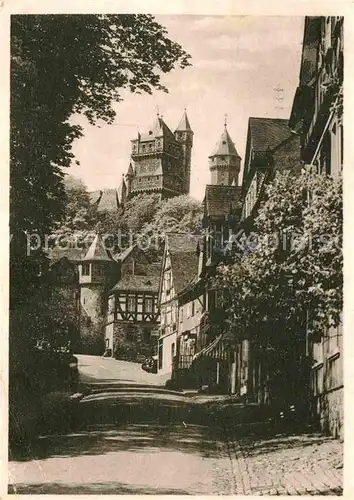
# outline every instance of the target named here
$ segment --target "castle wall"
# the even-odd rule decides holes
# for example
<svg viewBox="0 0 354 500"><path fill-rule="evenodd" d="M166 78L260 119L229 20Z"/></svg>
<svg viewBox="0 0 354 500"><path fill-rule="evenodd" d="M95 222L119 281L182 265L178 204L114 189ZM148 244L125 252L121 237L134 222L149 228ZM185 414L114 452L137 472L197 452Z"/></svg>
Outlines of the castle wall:
<svg viewBox="0 0 354 500"><path fill-rule="evenodd" d="M81 287L80 302L80 336L81 352L89 354L102 354L104 349L104 344L105 300L104 287L99 285L86 285Z"/></svg>

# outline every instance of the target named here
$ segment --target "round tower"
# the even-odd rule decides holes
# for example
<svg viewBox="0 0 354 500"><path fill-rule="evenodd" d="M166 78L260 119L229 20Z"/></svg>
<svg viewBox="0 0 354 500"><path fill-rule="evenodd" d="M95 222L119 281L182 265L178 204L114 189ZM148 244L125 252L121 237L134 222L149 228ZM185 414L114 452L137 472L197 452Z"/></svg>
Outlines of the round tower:
<svg viewBox="0 0 354 500"><path fill-rule="evenodd" d="M225 121L224 130L217 144L209 158L209 167L211 174L211 185L231 185L238 186L238 178L240 170L241 158L238 154L234 144L227 130L227 125Z"/></svg>
<svg viewBox="0 0 354 500"><path fill-rule="evenodd" d="M82 351L86 353L95 354L103 354L104 348L104 329L107 292L114 280L117 268L117 264L105 247L101 237L98 233L79 266L80 304L80 338Z"/></svg>

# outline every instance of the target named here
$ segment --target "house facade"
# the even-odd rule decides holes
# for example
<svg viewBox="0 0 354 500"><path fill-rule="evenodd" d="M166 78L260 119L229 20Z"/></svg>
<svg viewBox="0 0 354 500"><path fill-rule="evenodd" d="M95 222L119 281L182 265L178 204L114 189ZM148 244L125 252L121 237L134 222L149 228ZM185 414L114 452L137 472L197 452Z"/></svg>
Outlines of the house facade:
<svg viewBox="0 0 354 500"><path fill-rule="evenodd" d="M174 364L178 353L178 347L180 343L179 326L179 294L197 277L198 267L197 244L196 238L192 235L181 233L167 233L165 240L165 245L163 259L159 293L160 325L158 343L158 373L168 375L172 378Z"/></svg>
<svg viewBox="0 0 354 500"><path fill-rule="evenodd" d="M224 130L209 159L209 166L211 174L211 184L206 186L204 202L203 237L196 238L188 247L190 254L189 261L183 253L176 259L182 246L180 243L174 251L166 247L165 269L167 282L169 278L168 270L172 269L172 276L180 276L183 272L183 281L179 278L178 288L173 290L173 301L177 327L171 334L171 359L174 353L173 376L181 385L198 387L213 392L229 393L235 386L236 373L230 347L224 339L224 314L221 294L211 286L217 264L223 261L231 234L236 230L240 216L240 207L241 187L237 185L241 159L229 134L225 123ZM162 295L161 312L164 308L163 302L168 303L166 295Z"/></svg>
<svg viewBox="0 0 354 500"><path fill-rule="evenodd" d="M151 264L143 251L134 245L116 257L120 267L119 278L117 282L108 293L105 332L105 341L106 353L118 359L124 359L134 361L138 361L144 357L154 355L158 332L159 316L158 296L160 273L160 264Z"/></svg>
<svg viewBox="0 0 354 500"><path fill-rule="evenodd" d="M342 94L344 62L343 57L343 17L307 17L305 23L299 83L294 100L289 124L301 136L301 159L304 163L314 165L318 172L335 177L340 176L343 168L343 125ZM343 381L343 327L341 323L337 328L331 328L315 335L308 336L307 348L308 354L314 361L311 370L311 391L314 415L318 418L322 429L336 436L343 435L343 396L344 392Z"/></svg>

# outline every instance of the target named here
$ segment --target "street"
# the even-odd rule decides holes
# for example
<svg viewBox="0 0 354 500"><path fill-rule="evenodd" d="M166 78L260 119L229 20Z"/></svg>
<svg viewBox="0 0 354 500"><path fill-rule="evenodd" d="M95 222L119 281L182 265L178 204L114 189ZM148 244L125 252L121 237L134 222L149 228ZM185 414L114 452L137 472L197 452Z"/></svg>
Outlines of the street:
<svg viewBox="0 0 354 500"><path fill-rule="evenodd" d="M342 494L342 444L338 441L318 435L277 435L267 439L239 436L221 420L216 426L207 421L198 422L190 417L196 406L188 396L163 389L163 382L157 375L145 374L138 364L89 356L78 356L82 383L90 384L91 390L79 403L80 413L74 429L41 436L27 457L13 457L9 464L9 492L17 494L73 494L77 493L96 494L186 494L191 495L222 494Z"/></svg>

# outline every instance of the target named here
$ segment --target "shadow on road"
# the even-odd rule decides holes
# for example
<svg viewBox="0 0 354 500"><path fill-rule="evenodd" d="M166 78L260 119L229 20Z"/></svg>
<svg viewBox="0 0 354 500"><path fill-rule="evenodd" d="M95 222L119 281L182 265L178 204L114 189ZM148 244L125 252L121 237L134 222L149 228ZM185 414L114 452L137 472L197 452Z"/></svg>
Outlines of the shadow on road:
<svg viewBox="0 0 354 500"><path fill-rule="evenodd" d="M77 484L73 483L72 484L54 483L23 485L9 486L8 491L9 494L51 494L51 495L64 494L68 495L73 494L109 494L111 495L122 494L133 495L131 494L142 495L190 495L190 492L183 490L176 489L154 488L148 486L140 487L129 484L112 482L112 483Z"/></svg>
<svg viewBox="0 0 354 500"><path fill-rule="evenodd" d="M145 423L124 425L119 428L113 425L96 426L83 431L61 435L43 436L38 439L31 451L31 456L16 457L17 461L39 460L54 457L70 457L90 455L102 455L121 451L142 452L156 452L177 449L181 452L201 455L206 458L219 458L224 453L216 446L216 438L219 430L208 427L182 424L174 424L156 425Z"/></svg>

